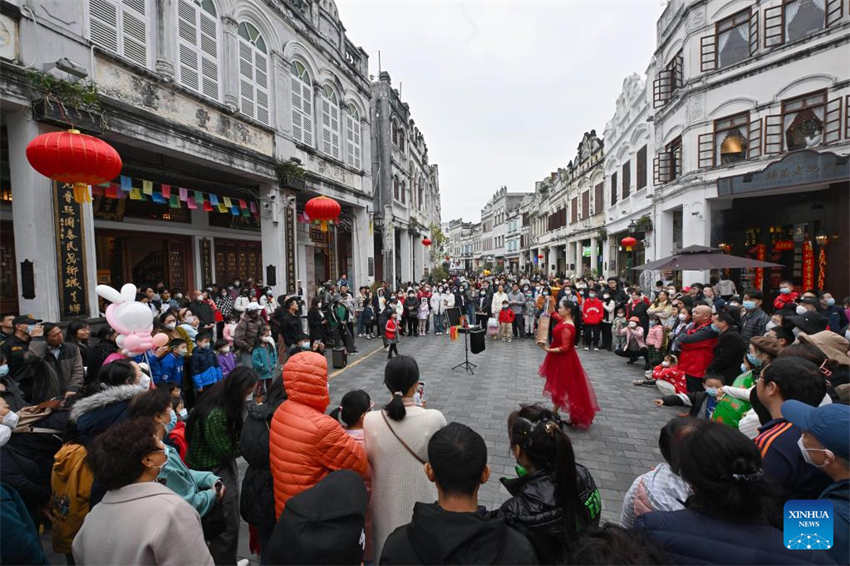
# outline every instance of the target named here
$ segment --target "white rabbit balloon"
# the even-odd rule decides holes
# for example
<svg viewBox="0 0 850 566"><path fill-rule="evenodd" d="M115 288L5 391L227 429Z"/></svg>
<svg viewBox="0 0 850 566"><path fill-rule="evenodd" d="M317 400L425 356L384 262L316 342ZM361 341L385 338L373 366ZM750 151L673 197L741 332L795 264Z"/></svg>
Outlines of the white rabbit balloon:
<svg viewBox="0 0 850 566"><path fill-rule="evenodd" d="M119 333L116 342L126 355L134 356L142 353L156 346L164 345L168 340L167 334L150 335L153 328L153 313L148 306L135 300L137 289L133 283L127 283L122 287L120 292L107 285L98 285L95 290L99 296L111 302L106 311L106 318L109 325Z"/></svg>

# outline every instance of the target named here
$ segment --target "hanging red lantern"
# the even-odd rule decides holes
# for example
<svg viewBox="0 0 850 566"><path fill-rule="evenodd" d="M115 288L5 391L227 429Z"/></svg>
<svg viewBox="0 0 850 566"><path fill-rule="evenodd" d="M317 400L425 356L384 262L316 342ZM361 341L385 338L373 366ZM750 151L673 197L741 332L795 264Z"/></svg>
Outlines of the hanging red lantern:
<svg viewBox="0 0 850 566"><path fill-rule="evenodd" d="M110 145L101 139L81 133L75 129L65 131L42 134L33 139L26 148L26 155L29 162L34 169L43 175L61 183L73 184L75 201L79 203L90 202L89 185L96 185L110 181L120 174L122 167L122 161L117 151Z"/></svg>
<svg viewBox="0 0 850 566"><path fill-rule="evenodd" d="M307 215L314 221L319 223L322 232L327 232L327 224L335 222L338 218L341 212L341 207L337 201L331 198L323 196L319 196L311 199L306 203L304 210Z"/></svg>
<svg viewBox="0 0 850 566"><path fill-rule="evenodd" d="M427 247L431 245L432 243L432 242L428 237L424 237L422 241L422 244Z"/></svg>
<svg viewBox="0 0 850 566"><path fill-rule="evenodd" d="M624 247L627 252L631 252L633 248L637 243L637 239L631 236L627 236L622 239L620 243Z"/></svg>
<svg viewBox="0 0 850 566"><path fill-rule="evenodd" d="M542 260L543 258L544 260L544 256L543 254L539 254L538 257L538 258Z"/></svg>

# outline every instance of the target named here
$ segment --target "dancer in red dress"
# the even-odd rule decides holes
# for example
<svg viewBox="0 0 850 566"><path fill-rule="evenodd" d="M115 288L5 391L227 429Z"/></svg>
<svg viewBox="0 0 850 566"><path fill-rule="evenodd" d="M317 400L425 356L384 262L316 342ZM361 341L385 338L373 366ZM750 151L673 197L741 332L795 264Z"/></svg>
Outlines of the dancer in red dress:
<svg viewBox="0 0 850 566"><path fill-rule="evenodd" d="M556 325L553 330L551 346L540 345L547 353L538 373L546 378L543 393L551 397L556 412L560 408L568 410L570 422L575 426L588 429L599 409L594 391L575 350L577 334L573 319L572 305L563 299L558 306L557 312L551 314L552 320Z"/></svg>

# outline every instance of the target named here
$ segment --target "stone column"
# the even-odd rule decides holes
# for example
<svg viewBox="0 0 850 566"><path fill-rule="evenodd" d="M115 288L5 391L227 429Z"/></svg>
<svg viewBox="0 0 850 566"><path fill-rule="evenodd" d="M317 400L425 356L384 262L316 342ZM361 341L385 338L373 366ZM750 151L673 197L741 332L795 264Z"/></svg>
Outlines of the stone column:
<svg viewBox="0 0 850 566"><path fill-rule="evenodd" d="M591 254L590 258L591 262L591 271L596 271L601 273L598 267L598 249L597 251L598 244L598 240L595 236L590 238Z"/></svg>
<svg viewBox="0 0 850 566"><path fill-rule="evenodd" d="M583 271L582 264L583 257L582 253L583 251L582 240L575 241L575 276L578 277L583 275Z"/></svg>
<svg viewBox="0 0 850 566"><path fill-rule="evenodd" d="M374 271L370 274L368 268L369 259L374 257L374 242L372 234L370 231L370 215L365 207L354 207L352 239L353 269L354 273L350 274L357 287L364 285L371 285L374 281Z"/></svg>
<svg viewBox="0 0 850 566"><path fill-rule="evenodd" d="M610 268L611 252L610 236L602 240L602 255L603 263L602 270L601 274L607 277L614 274Z"/></svg>
<svg viewBox="0 0 850 566"><path fill-rule="evenodd" d="M692 245L701 245L705 246L709 245L707 230L710 225L710 208L706 206L705 200L696 200L691 204L685 204L683 207L683 238L682 246L685 247ZM708 283L708 271L682 271L682 282L683 286L688 286L697 282Z"/></svg>
<svg viewBox="0 0 850 566"><path fill-rule="evenodd" d="M237 21L224 15L221 19L223 31L223 40L222 55L220 60L222 67L221 72L222 88L224 104L233 112L239 111L239 42L237 34Z"/></svg>
<svg viewBox="0 0 850 566"><path fill-rule="evenodd" d="M411 236L407 230L402 230L400 236L400 249L395 251L400 259L401 266L400 271L397 275L403 283L405 283L412 280L412 259Z"/></svg>
<svg viewBox="0 0 850 566"><path fill-rule="evenodd" d="M175 80L177 61L177 36L175 31L177 27L175 4L175 0L157 0L156 5L156 27L157 31L156 42L157 47L155 69L164 79L171 81Z"/></svg>
<svg viewBox="0 0 850 566"><path fill-rule="evenodd" d="M275 275L275 285L271 286L275 297L285 293L286 263L285 239L286 223L286 199L274 183L261 183L259 192L261 199L268 200L274 197L275 203L271 213L261 218L261 243L262 273L264 281L268 286L266 267L270 265L274 267Z"/></svg>
<svg viewBox="0 0 850 566"><path fill-rule="evenodd" d="M271 55L271 79L273 87L272 94L273 102L273 123L278 131L291 134L291 98L290 63L278 51L273 51ZM283 151L284 144L275 143L276 157L283 162L290 157L277 152Z"/></svg>
<svg viewBox="0 0 850 566"><path fill-rule="evenodd" d="M53 182L35 171L27 161L25 150L30 141L37 136L52 130L32 120L29 110L6 114L9 146L9 160L11 183L14 202L12 209L17 281L19 296L19 314L30 314L36 318L48 321L58 321L60 317L59 280L58 274L54 212ZM23 299L23 291L20 264L25 261L33 262L34 298ZM91 282L92 276L96 272L95 257L87 257L87 282ZM94 240L93 224L87 223L85 227L85 238Z"/></svg>
<svg viewBox="0 0 850 566"><path fill-rule="evenodd" d="M550 275L557 271L557 261L558 259L557 246L553 245L548 248L547 258L546 273Z"/></svg>

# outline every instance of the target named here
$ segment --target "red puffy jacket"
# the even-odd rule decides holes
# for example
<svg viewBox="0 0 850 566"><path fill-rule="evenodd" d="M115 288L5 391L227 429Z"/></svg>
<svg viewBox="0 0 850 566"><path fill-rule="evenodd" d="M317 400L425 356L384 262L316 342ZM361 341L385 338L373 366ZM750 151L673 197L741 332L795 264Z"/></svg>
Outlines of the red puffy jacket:
<svg viewBox="0 0 850 566"><path fill-rule="evenodd" d="M324 413L330 401L327 382L327 362L324 356L314 352L301 352L289 358L283 369L283 379L288 398L276 410L270 426L270 467L273 478L276 517L280 516L288 499L314 486L332 471L349 468L368 480L368 460L363 447L352 436L348 435L338 422Z"/></svg>
<svg viewBox="0 0 850 566"><path fill-rule="evenodd" d="M702 325L691 329L686 332L686 336L678 338L681 349L678 366L686 375L699 378L704 377L705 371L713 359L714 355L714 348L717 342L717 334L710 327L708 322Z"/></svg>
<svg viewBox="0 0 850 566"><path fill-rule="evenodd" d="M596 297L590 297L585 299L582 306L582 320L584 324L591 325L597 325L602 322L604 315L604 307L602 302Z"/></svg>
<svg viewBox="0 0 850 566"><path fill-rule="evenodd" d="M515 318L515 314L510 308L506 308L499 311L498 320L501 323L505 323L510 324L514 322Z"/></svg>

